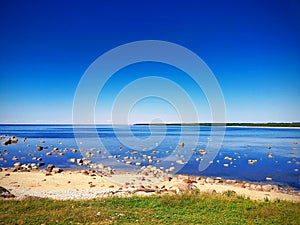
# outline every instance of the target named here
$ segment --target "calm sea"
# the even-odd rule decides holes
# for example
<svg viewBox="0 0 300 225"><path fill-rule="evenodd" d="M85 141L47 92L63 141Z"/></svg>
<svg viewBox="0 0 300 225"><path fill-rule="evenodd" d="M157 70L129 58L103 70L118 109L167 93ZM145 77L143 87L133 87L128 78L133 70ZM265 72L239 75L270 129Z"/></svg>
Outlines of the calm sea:
<svg viewBox="0 0 300 225"><path fill-rule="evenodd" d="M11 157L16 156L21 163L37 163L34 157L41 158L45 165L52 163L61 168L82 168L75 163L69 162L69 158L87 158L94 164L103 164L117 169L128 170L137 170L142 166L152 164L163 169L175 168L174 172L193 175L209 176L252 181L266 181L266 177L273 178L269 182L292 186L300 190L300 129L278 128L261 128L227 127L220 149L208 149L207 145L214 138L211 134L211 127L200 127L194 126L188 127L174 126L131 126L124 126L98 125L94 128L90 126L80 126L75 129L75 136L72 125L0 125L0 136L8 135L3 141L9 136L15 135L19 139L18 143L0 147L0 167L12 167L15 162ZM199 165L209 157L209 166L203 170L199 169ZM41 152L36 150L38 145L45 147ZM248 160L258 160L254 163L249 165ZM184 142L184 146L178 146L179 142ZM28 138L25 142L21 141L24 137ZM136 166L136 161L142 165ZM73 147L77 152L72 151ZM47 155L50 151L51 155Z"/></svg>

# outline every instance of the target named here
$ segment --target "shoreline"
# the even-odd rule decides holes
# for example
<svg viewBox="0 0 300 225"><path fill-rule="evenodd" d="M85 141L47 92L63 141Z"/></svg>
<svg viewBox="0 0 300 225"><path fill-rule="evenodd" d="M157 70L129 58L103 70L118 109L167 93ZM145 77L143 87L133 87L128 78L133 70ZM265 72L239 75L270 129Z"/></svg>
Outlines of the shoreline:
<svg viewBox="0 0 300 225"><path fill-rule="evenodd" d="M273 126L224 126L226 127L241 128L260 128L264 129L262 128L278 129L300 129L300 127L286 127L282 126L284 127L277 126L279 127Z"/></svg>
<svg viewBox="0 0 300 225"><path fill-rule="evenodd" d="M63 200L71 199L76 200L103 198L111 196L128 197L136 195L145 196L156 194L170 194L175 195L185 191L198 190L201 192L216 193L232 192L250 199L258 201L263 201L267 199L271 201L282 200L296 202L300 203L300 191L297 191L292 188L283 189L278 185L259 182L252 182L200 176L193 176L178 174L173 175L164 173L153 167L149 166L138 172L117 171L111 174L104 174L94 170L55 170L51 171L45 170L35 170L28 172L18 171L14 173L12 168L7 168L0 172L0 186L9 191L14 197L13 199L21 200L31 198L47 198Z"/></svg>

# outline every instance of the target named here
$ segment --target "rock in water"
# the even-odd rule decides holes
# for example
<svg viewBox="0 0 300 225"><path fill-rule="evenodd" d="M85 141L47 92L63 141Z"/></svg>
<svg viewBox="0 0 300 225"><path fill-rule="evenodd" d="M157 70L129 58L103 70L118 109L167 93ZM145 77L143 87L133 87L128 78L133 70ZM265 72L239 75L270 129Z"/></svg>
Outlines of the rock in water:
<svg viewBox="0 0 300 225"><path fill-rule="evenodd" d="M184 142L182 142L178 144L180 147L184 147Z"/></svg>
<svg viewBox="0 0 300 225"><path fill-rule="evenodd" d="M83 159L79 158L78 160L77 158L77 164L80 166L84 165L83 164Z"/></svg>
<svg viewBox="0 0 300 225"><path fill-rule="evenodd" d="M200 149L199 152L200 154L205 155L208 153L204 150Z"/></svg>
<svg viewBox="0 0 300 225"><path fill-rule="evenodd" d="M257 160L253 160L249 159L248 162L248 164L254 165L252 164L257 163Z"/></svg>
<svg viewBox="0 0 300 225"><path fill-rule="evenodd" d="M176 163L181 165L186 164L181 160L177 160Z"/></svg>
<svg viewBox="0 0 300 225"><path fill-rule="evenodd" d="M227 156L223 159L226 160L231 161L232 159L232 158Z"/></svg>
<svg viewBox="0 0 300 225"><path fill-rule="evenodd" d="M11 143L14 144L18 143L18 138L14 137L11 139Z"/></svg>
<svg viewBox="0 0 300 225"><path fill-rule="evenodd" d="M38 150L36 151L40 151L43 150L43 147L38 145L36 149Z"/></svg>
<svg viewBox="0 0 300 225"><path fill-rule="evenodd" d="M72 163L75 163L76 161L76 159L74 158L70 158L68 161Z"/></svg>
<svg viewBox="0 0 300 225"><path fill-rule="evenodd" d="M37 167L41 167L45 165L45 163L43 162L39 162L37 165Z"/></svg>
<svg viewBox="0 0 300 225"><path fill-rule="evenodd" d="M3 142L2 143L3 146L5 146L12 143L12 142L11 138L9 138Z"/></svg>

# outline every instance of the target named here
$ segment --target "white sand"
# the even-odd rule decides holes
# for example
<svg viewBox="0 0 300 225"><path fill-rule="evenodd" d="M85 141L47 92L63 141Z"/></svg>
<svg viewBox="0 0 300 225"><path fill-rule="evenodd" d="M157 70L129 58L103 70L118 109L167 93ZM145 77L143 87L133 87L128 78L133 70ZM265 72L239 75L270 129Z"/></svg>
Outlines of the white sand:
<svg viewBox="0 0 300 225"><path fill-rule="evenodd" d="M166 187L164 188L178 192L178 186L184 185L183 180L189 177L185 176L175 176L175 178L170 181L165 181L157 178L139 175L132 173L125 173L113 175L111 177L91 176L82 174L80 171L65 171L61 173L48 176L47 177L43 171L19 172L14 172L2 171L0 174L0 186L1 186L7 189L18 198L22 198L25 196L31 196L46 197L58 199L86 199L104 197L108 196L112 192L119 192L121 196L128 196L127 191L137 190L143 186L150 189ZM237 194L249 197L254 200L265 200L265 198L272 200L278 199L296 202L300 202L300 197L299 193L293 194L284 193L272 191L270 192L251 190L233 185L227 184L205 183L197 181L199 182L193 184L202 191L205 192L212 192L214 189L218 194L228 190L235 191ZM147 195L150 193L145 193L143 194Z"/></svg>

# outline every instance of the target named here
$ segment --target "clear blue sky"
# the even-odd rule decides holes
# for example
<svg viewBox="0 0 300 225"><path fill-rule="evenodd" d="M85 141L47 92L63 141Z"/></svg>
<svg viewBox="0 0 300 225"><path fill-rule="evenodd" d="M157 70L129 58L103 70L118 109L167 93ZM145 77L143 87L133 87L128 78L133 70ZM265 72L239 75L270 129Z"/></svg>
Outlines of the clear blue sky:
<svg viewBox="0 0 300 225"><path fill-rule="evenodd" d="M0 4L0 24L1 28L0 43L0 123L70 123L72 119L72 110L73 98L78 82L90 64L102 54L115 47L132 41L153 39L174 42L187 48L199 55L212 70L222 89L226 104L228 122L265 122L272 121L283 122L300 121L300 2L296 0L268 1L186 1L129 1L121 0L99 1L30 1L2 0ZM205 102L188 79L172 68L165 68L165 65L147 63L127 68L119 72L130 76L116 75L111 79L97 105L96 118L98 122L110 122L108 107L121 88L134 79L139 78L139 74L151 71L165 71L166 76L181 84L189 92L195 104L203 114L201 118L202 122L211 120ZM160 99L144 99L132 111L130 117L132 122L147 121L153 117L167 117L168 123L179 119L171 105Z"/></svg>

